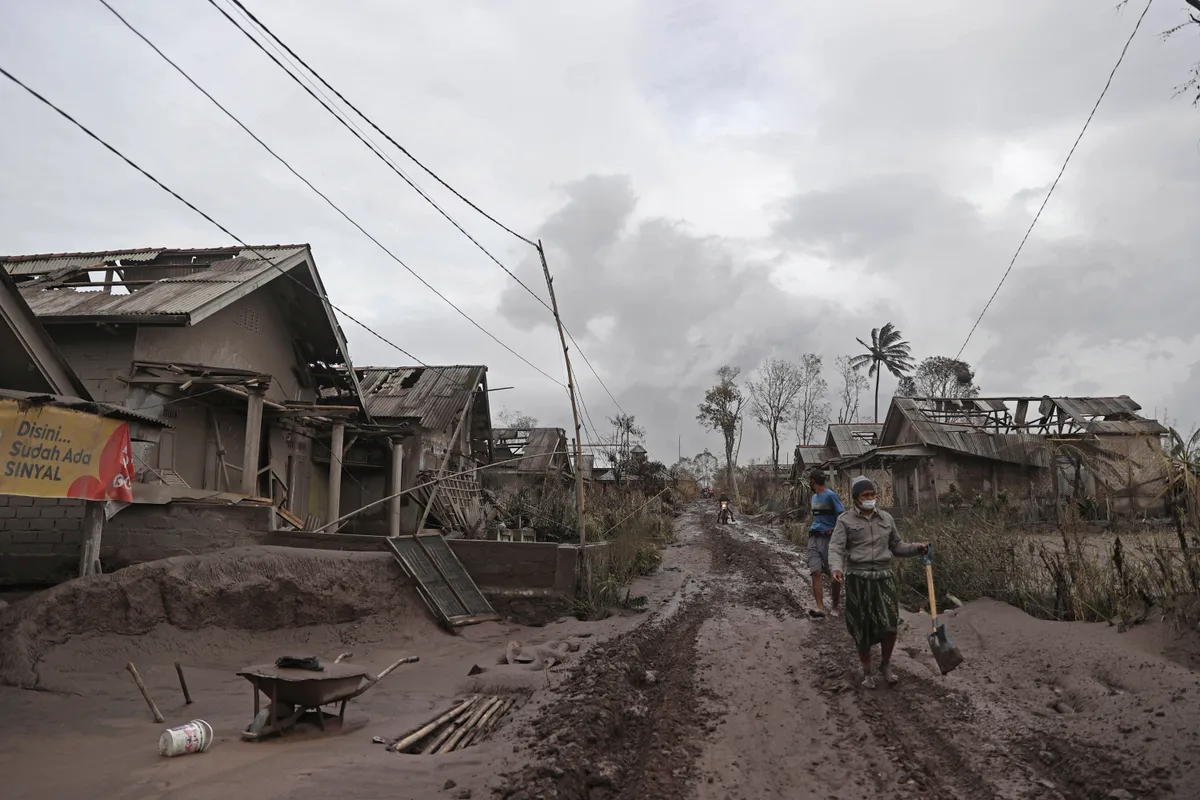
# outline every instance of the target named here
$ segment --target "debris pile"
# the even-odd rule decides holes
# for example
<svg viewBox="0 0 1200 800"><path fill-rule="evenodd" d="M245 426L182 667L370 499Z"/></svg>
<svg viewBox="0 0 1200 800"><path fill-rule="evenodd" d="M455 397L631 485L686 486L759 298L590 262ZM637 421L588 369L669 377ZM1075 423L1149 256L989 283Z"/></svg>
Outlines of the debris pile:
<svg viewBox="0 0 1200 800"><path fill-rule="evenodd" d="M469 697L388 745L388 751L406 754L441 754L463 749L475 743L483 741L499 725L501 721L523 698L519 695L487 695L477 694Z"/></svg>

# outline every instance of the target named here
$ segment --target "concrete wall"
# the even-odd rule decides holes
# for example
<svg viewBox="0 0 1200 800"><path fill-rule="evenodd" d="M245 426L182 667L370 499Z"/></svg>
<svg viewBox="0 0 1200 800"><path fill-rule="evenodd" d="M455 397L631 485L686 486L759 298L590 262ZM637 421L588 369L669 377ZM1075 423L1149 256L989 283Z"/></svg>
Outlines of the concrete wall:
<svg viewBox="0 0 1200 800"><path fill-rule="evenodd" d="M134 353L137 360L164 362L179 361L254 371L272 375L273 379L267 398L273 400L313 400L312 389L301 389L300 365L292 341L292 336L269 288L250 294L196 325L188 327L143 326L139 328Z"/></svg>
<svg viewBox="0 0 1200 800"><path fill-rule="evenodd" d="M47 499L0 495L0 585L49 584L69 579L77 575L82 537L83 501Z"/></svg>
<svg viewBox="0 0 1200 800"><path fill-rule="evenodd" d="M129 391L128 385L117 379L117 375L128 375L135 348L136 329L131 326L101 328L95 325L52 325L48 329L54 342L96 400L123 404Z"/></svg>
<svg viewBox="0 0 1200 800"><path fill-rule="evenodd" d="M106 523L101 544L101 562L106 572L134 564L180 555L207 553L235 547L260 544L269 531L272 511L268 508L253 506L224 506L209 504L175 502L164 505L136 505L127 507Z"/></svg>

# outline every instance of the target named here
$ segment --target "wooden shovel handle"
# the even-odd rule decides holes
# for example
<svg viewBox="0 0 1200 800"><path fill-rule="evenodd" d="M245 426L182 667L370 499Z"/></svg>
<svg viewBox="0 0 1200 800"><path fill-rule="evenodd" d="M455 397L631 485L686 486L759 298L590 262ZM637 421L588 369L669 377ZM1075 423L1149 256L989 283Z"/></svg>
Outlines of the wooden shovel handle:
<svg viewBox="0 0 1200 800"><path fill-rule="evenodd" d="M936 622L937 616L937 609L936 598L933 580L933 572L931 564L926 564L925 569L927 581L931 617L933 622L933 627L936 632L937 626Z"/></svg>

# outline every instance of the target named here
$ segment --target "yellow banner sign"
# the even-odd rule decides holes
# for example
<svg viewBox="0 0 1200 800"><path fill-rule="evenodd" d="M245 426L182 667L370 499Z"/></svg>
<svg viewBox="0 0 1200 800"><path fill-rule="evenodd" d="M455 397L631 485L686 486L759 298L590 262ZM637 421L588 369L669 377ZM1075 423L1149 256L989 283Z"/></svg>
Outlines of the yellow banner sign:
<svg viewBox="0 0 1200 800"><path fill-rule="evenodd" d="M0 494L50 498L71 498L132 502L133 468L128 424L120 421L49 405L32 405L14 400L0 399Z"/></svg>

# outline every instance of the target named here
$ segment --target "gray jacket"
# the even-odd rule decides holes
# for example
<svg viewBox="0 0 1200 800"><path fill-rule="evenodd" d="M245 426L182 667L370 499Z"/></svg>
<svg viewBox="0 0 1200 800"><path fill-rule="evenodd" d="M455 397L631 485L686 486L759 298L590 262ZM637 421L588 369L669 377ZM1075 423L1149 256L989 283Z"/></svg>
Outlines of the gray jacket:
<svg viewBox="0 0 1200 800"><path fill-rule="evenodd" d="M885 511L877 510L869 517L856 507L852 507L839 517L831 537L829 548L829 565L831 571L880 571L889 569L893 557L910 557L920 554L919 545L903 542L899 537L893 517Z"/></svg>

